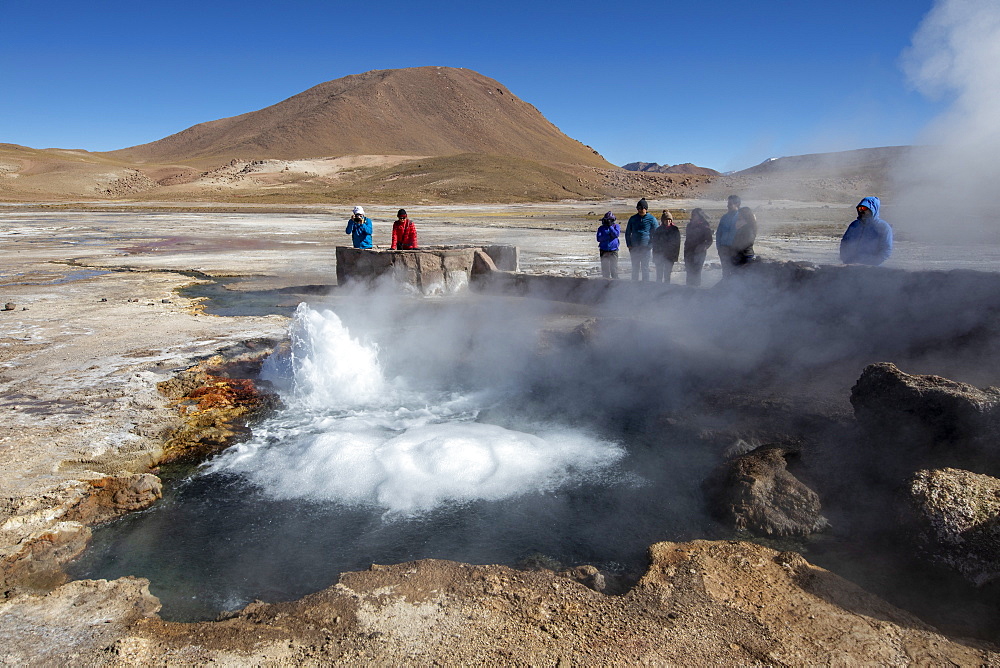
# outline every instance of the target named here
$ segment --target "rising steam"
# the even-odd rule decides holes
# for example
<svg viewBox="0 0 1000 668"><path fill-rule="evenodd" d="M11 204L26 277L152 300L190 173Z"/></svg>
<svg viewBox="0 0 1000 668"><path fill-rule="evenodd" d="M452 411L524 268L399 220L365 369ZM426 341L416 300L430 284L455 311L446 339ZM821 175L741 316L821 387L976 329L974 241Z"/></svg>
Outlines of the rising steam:
<svg viewBox="0 0 1000 668"><path fill-rule="evenodd" d="M903 66L910 80L917 90L931 98L948 100L948 109L928 127L921 139L929 148L915 151L913 160L897 171L893 224L907 235L928 236L960 243L982 239L1000 239L1000 228L996 220L996 184L1000 178L1000 5L994 0L940 0L928 14L913 37L912 45L903 55Z"/></svg>

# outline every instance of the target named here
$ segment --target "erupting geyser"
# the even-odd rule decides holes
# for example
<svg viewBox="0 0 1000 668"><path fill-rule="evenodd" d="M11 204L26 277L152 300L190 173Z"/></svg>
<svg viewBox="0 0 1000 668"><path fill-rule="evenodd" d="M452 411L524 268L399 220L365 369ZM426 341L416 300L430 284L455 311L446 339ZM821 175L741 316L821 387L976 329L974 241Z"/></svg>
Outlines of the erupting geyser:
<svg viewBox="0 0 1000 668"><path fill-rule="evenodd" d="M465 394L408 390L405 378L386 379L379 364L376 347L354 340L335 313L301 304L296 312L290 351L269 361L262 374L280 389L287 409L255 431L255 438L224 453L211 464L208 471L236 473L260 487L263 493L277 499L302 499L368 506L403 515L428 511L445 504L500 499L552 489L608 468L624 455L617 445L567 428L550 428L530 434L476 421L478 411L495 398L487 392Z"/></svg>

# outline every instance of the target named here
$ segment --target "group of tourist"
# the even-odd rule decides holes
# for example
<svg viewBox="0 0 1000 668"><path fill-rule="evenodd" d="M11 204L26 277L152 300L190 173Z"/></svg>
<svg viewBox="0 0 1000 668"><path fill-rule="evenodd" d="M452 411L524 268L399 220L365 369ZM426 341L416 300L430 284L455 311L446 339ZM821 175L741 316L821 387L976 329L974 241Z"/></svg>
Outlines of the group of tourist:
<svg viewBox="0 0 1000 668"><path fill-rule="evenodd" d="M701 273L714 238L724 277L757 259L754 248L757 232L757 219L750 207L743 207L739 195L730 195L727 201L727 212L721 216L714 237L709 218L701 207L693 209L684 233L683 254L687 285L696 286L701 285ZM643 198L636 203L636 212L627 222L624 237L630 260L632 280L650 281L650 262L654 263L657 282L670 282L674 265L680 257L682 235L669 210L663 209L658 222L649 212L648 202ZM844 264L880 265L891 255L893 243L892 228L879 217L880 201L878 197L865 197L856 207L858 218L849 225L840 242L840 257ZM608 211L601 219L596 235L599 246L601 271L604 278L617 279L621 229L613 212ZM398 210L392 229L391 250L409 250L418 248L416 227L403 208ZM345 232L351 235L354 248L372 249L373 224L361 206L355 206Z"/></svg>
<svg viewBox="0 0 1000 668"><path fill-rule="evenodd" d="M655 262L657 282L670 282L672 269L680 255L681 235L669 210L662 210L659 222L649 212L648 203L644 197L636 203L637 213L629 218L624 236L630 259L632 280L648 281L650 277L650 261ZM849 225L840 243L840 257L844 264L880 265L891 255L893 242L892 228L878 216L881 201L876 197L866 197L856 206L858 218ZM757 219L750 207L743 207L740 196L730 195L727 201L727 212L721 216L714 238L724 277L757 259L754 248L757 232ZM702 208L694 208L684 234L684 260L687 285L697 286L701 284L701 274L713 237L710 221ZM596 235L598 241L602 276L611 279L618 279L618 259L621 231L613 212L608 211L601 219Z"/></svg>

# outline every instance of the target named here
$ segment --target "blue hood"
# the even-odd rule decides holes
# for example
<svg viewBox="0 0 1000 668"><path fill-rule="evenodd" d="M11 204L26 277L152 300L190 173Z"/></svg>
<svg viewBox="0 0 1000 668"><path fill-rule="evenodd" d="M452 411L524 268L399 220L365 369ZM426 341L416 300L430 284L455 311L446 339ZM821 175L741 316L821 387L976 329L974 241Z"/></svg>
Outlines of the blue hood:
<svg viewBox="0 0 1000 668"><path fill-rule="evenodd" d="M857 206L864 206L871 210L874 219L879 219L880 201L878 197L864 197L858 204Z"/></svg>

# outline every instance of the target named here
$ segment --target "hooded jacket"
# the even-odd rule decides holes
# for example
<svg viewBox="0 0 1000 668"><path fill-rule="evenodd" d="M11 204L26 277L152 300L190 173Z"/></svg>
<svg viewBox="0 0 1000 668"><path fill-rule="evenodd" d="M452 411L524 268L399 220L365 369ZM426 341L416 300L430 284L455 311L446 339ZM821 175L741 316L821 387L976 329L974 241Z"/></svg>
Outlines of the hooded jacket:
<svg viewBox="0 0 1000 668"><path fill-rule="evenodd" d="M603 224L597 229L596 238L599 243L599 251L618 251L620 243L619 239L620 235L620 227L615 221L608 225Z"/></svg>
<svg viewBox="0 0 1000 668"><path fill-rule="evenodd" d="M840 245L840 253L841 261L846 264L863 264L876 266L881 264L890 257L893 245L893 238L892 229L887 222L879 218L880 200L876 197L866 197L859 202L858 206L865 206L872 212L872 218L866 222L859 217L849 225L842 238Z"/></svg>
<svg viewBox="0 0 1000 668"><path fill-rule="evenodd" d="M393 223L391 242L391 249L407 250L408 249L417 249L417 234L414 223L408 218L398 219Z"/></svg>
<svg viewBox="0 0 1000 668"><path fill-rule="evenodd" d="M363 222L356 222L353 218L349 219L345 232L352 235L353 248L361 249L372 249L372 237L373 229L372 222L368 217L364 217Z"/></svg>

